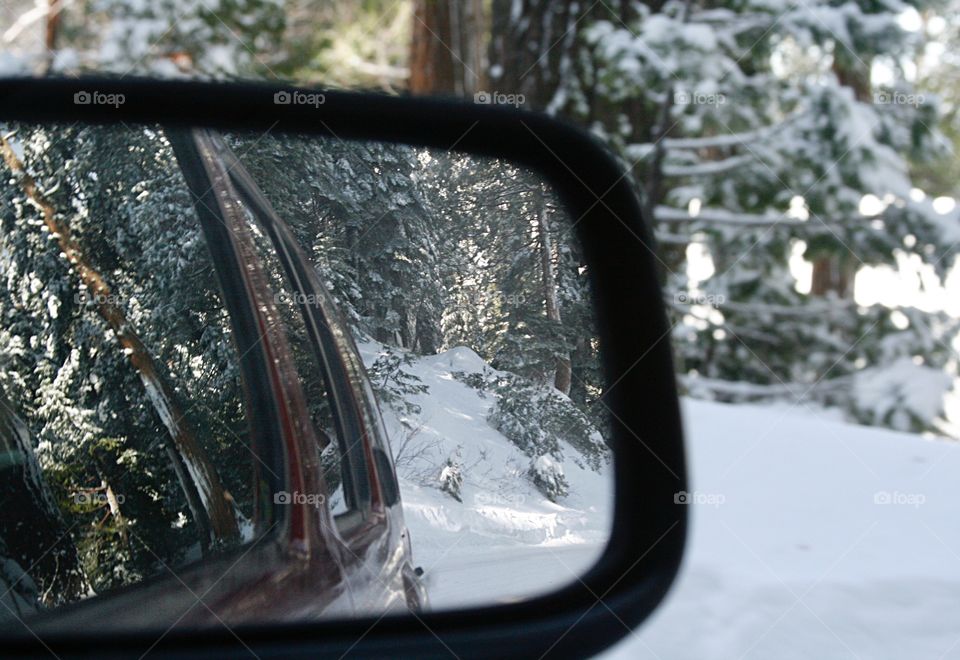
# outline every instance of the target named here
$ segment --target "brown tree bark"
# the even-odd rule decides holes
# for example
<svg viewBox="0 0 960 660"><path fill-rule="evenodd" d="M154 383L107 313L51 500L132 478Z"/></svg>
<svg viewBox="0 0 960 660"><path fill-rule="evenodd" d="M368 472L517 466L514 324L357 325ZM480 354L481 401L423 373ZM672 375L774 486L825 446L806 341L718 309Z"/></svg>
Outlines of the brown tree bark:
<svg viewBox="0 0 960 660"><path fill-rule="evenodd" d="M486 88L487 52L489 30L483 0L463 0L452 3L455 9L455 28L459 37L458 45L460 66L456 67L458 91L461 95L469 97Z"/></svg>
<svg viewBox="0 0 960 660"><path fill-rule="evenodd" d="M62 0L48 0L48 9L46 18L44 35L45 57L45 66L46 72L51 72L56 55L57 43L60 29L62 8Z"/></svg>
<svg viewBox="0 0 960 660"><path fill-rule="evenodd" d="M543 110L553 101L558 88L575 77L590 105L589 112L601 115L623 112L623 104L605 110L592 97L594 91L582 84L592 73L579 70L583 61L591 57L581 33L597 19L630 22L636 18L641 3L631 0L606 0L602 2L569 3L552 0L492 0L490 12L491 34L489 48L490 85L498 91L508 94L524 94L526 107ZM575 115L568 106L555 109L561 114ZM583 118L587 124L600 117ZM517 5L521 11L515 13Z"/></svg>
<svg viewBox="0 0 960 660"><path fill-rule="evenodd" d="M454 60L449 4L435 0L416 0L414 4L411 46L409 90L416 94L451 94L455 92Z"/></svg>
<svg viewBox="0 0 960 660"><path fill-rule="evenodd" d="M637 97L614 103L607 101L597 89L599 82L589 63L595 56L583 37L582 32L600 19L630 26L642 13L658 13L665 3L661 0L608 0L596 3L564 3L548 0L491 0L490 84L500 92L525 95L525 107L550 110L587 126L597 123L608 126L618 125L620 116L629 116L632 129L627 142L656 144L658 150L650 160L636 164L635 178L644 185L643 213L648 225L653 226L653 210L663 199L663 147L661 140L670 130L671 91L663 105L653 107L644 99ZM680 267L685 261L685 246L658 246L650 244L648 248L655 250L669 268ZM575 88L584 98L586 114L569 96L556 94L561 86ZM660 268L661 277L665 277L667 270Z"/></svg>
<svg viewBox="0 0 960 660"><path fill-rule="evenodd" d="M546 0L523 0L520 16L514 15L514 0L493 0L491 7L492 30L489 59L492 67L490 84L499 92L507 94L523 94L527 105L535 109L544 109L553 97L560 83L560 64L565 54L569 54L569 44L577 42L577 17L573 14L575 7L568 3L550 2Z"/></svg>
<svg viewBox="0 0 960 660"><path fill-rule="evenodd" d="M5 163L17 177L25 194L41 211L46 228L57 241L59 248L95 301L98 313L114 333L140 378L147 396L168 432L171 441L167 446L168 455L197 525L202 533L203 546L218 540L235 540L239 534L233 507L228 500L223 486L208 456L185 421L185 414L178 404L175 392L160 374L150 353L126 318L124 310L115 303L109 286L97 270L90 265L78 244L72 239L69 227L59 221L54 208L45 198L5 138L0 137L0 145Z"/></svg>
<svg viewBox="0 0 960 660"><path fill-rule="evenodd" d="M855 274L855 263L850 259L842 259L834 254L816 259L813 264L811 287L811 294L819 296L826 295L830 291L843 298L852 297Z"/></svg>
<svg viewBox="0 0 960 660"><path fill-rule="evenodd" d="M483 88L486 65L486 43L487 27L482 0L453 0L446 2L435 0L415 0L414 5L410 57L409 91L416 94L430 94L471 96Z"/></svg>

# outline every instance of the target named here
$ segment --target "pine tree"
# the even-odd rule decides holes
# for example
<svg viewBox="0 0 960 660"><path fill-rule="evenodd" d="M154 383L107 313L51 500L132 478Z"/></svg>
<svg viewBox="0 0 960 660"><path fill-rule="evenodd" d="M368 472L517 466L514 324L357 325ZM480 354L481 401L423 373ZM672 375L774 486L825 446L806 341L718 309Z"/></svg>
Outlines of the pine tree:
<svg viewBox="0 0 960 660"><path fill-rule="evenodd" d="M239 541L239 524L252 508L251 457L248 450L237 359L216 279L189 196L168 144L158 130L91 127L20 127L3 143L11 185L4 188L4 279L0 307L5 322L0 341L0 383L16 396L18 409L36 443L37 459L95 590L129 583L157 572L157 556L171 566L203 548L213 552Z"/></svg>
<svg viewBox="0 0 960 660"><path fill-rule="evenodd" d="M914 43L897 22L900 8L866 3L716 7L677 2L656 3L622 2L600 7L576 7L566 19L573 28L548 51L523 48L542 26L560 26L564 9L531 2L519 16L507 4L494 3L494 72L540 107L584 123L619 151L643 195L647 218L654 223L657 245L643 246L655 254L664 275L682 370L698 379L692 393L729 400L772 397L837 405L863 420L862 388L850 386L880 372L885 365L915 363L906 377L929 381L952 361L946 348L955 332L943 314L924 317L909 309L858 308L852 299L854 275L865 265L896 264L898 258L911 254L943 275L952 262L957 233L925 203L913 200L910 157L936 152L936 112L931 98L922 103L899 103L898 98L922 98L901 78L885 87L870 87L869 66L876 57L908 57ZM701 283L687 280L687 255L691 250L709 253L714 273ZM789 262L799 253L814 266L811 294L798 292ZM901 409L899 415L911 429L930 428L937 414ZM860 214L860 202L867 193L885 201L877 217ZM757 386L744 389L731 381L747 381ZM889 418L894 409L867 416Z"/></svg>

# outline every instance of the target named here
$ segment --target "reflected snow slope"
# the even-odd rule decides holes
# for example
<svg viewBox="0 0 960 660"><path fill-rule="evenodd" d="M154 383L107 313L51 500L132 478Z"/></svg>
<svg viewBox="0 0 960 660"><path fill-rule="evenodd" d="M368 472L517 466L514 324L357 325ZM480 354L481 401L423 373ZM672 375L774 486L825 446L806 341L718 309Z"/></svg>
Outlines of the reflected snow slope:
<svg viewBox="0 0 960 660"><path fill-rule="evenodd" d="M610 534L613 496L612 464L603 464L597 472L589 467L589 459L560 439L563 460L549 459L568 484L568 493L553 502L537 489L528 475L531 459L487 421L496 397L463 381L463 374L498 374L469 348L457 347L433 356L413 356L403 370L419 379L429 392L405 397L421 410L398 412L393 406L381 404L397 465L406 522L411 533L414 561L424 569L432 609L512 601L556 589L576 579L597 560ZM368 367L380 355L381 345L366 341L358 347ZM453 462L463 480L457 493L443 485Z"/></svg>

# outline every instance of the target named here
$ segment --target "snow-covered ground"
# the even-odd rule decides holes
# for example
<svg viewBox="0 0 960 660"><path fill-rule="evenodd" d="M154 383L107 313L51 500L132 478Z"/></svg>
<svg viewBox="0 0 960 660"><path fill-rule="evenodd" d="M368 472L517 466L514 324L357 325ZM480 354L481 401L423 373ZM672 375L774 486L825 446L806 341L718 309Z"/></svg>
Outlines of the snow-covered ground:
<svg viewBox="0 0 960 660"><path fill-rule="evenodd" d="M655 659L766 658L860 658L921 659L960 658L960 447L957 443L844 424L815 416L802 408L787 410L686 401L684 407L693 490L704 503L691 505L692 532L683 570L667 600L645 625L606 654L605 658Z"/></svg>
<svg viewBox="0 0 960 660"><path fill-rule="evenodd" d="M597 560L610 533L613 481L608 465L597 472L582 466L578 452L561 441L565 455L561 465L570 493L554 504L537 490L526 475L531 459L488 423L487 416L495 399L455 379L454 372L477 373L491 370L472 350L460 346L434 356L418 357L402 370L419 378L430 392L404 397L422 410L402 416L385 404L381 407L397 463L406 523L411 535L415 562L424 568L431 605L435 609L509 601L551 591L574 580ZM459 463L463 478L459 501L440 489L438 481L448 457ZM365 341L358 346L368 367L378 357L380 345Z"/></svg>

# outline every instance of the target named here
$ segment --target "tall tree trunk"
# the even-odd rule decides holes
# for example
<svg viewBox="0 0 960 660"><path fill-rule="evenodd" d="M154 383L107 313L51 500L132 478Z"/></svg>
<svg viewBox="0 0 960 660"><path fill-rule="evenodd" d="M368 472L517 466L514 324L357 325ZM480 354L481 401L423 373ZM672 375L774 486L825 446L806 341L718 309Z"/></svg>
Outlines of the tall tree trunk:
<svg viewBox="0 0 960 660"><path fill-rule="evenodd" d="M561 86L579 89L590 102L590 113L598 111L589 86L597 83L593 71L583 69L583 64L591 57L581 33L597 20L629 23L635 19L642 4L632 0L606 0L602 2L565 3L552 0L492 0L490 12L491 35L489 49L489 68L490 84L502 93L524 95L526 105L535 109L545 109L558 98L557 93ZM552 107L551 110L590 123L600 117L580 117L572 106L575 100L567 95L565 107ZM623 112L622 103L598 112L614 115Z"/></svg>
<svg viewBox="0 0 960 660"><path fill-rule="evenodd" d="M437 353L442 341L442 337L439 332L439 325L435 319L431 318L422 305L417 311L416 322L416 339L415 348L417 352L423 355L431 355Z"/></svg>
<svg viewBox="0 0 960 660"><path fill-rule="evenodd" d="M538 215L538 228L540 247L540 252L542 283L547 317L559 326L561 322L561 316L557 296L556 278L553 265L553 251L549 223L545 206L541 202ZM572 373L570 356L565 354L556 356L557 363L554 380L554 387L565 395L569 394L571 385Z"/></svg>
<svg viewBox="0 0 960 660"><path fill-rule="evenodd" d="M414 4L410 62L409 90L416 94L453 94L456 90L454 68L453 35L451 29L450 7L447 3L436 0L416 0Z"/></svg>
<svg viewBox="0 0 960 660"><path fill-rule="evenodd" d="M487 68L487 45L489 29L486 18L483 0L462 0L452 4L455 8L455 28L459 37L459 66L455 67L457 78L457 90L460 95L470 97L487 86L486 72Z"/></svg>
<svg viewBox="0 0 960 660"><path fill-rule="evenodd" d="M48 0L48 6L47 15L45 23L44 40L45 51L44 58L45 73L49 73L52 71L54 62L56 57L57 44L60 28L63 0Z"/></svg>
<svg viewBox="0 0 960 660"><path fill-rule="evenodd" d="M33 448L33 444L27 425L15 411L12 403L0 387L0 452L2 456L4 477L0 482L0 535L6 558L13 559L37 586L37 600L46 606L55 606L73 601L87 594L90 588L75 546L61 515L60 510L44 479ZM9 584L5 588L13 589L16 585ZM27 578L19 577L22 583Z"/></svg>
<svg viewBox="0 0 960 660"><path fill-rule="evenodd" d="M72 239L69 227L59 221L54 208L44 197L5 138L0 137L4 160L13 173L18 176L24 193L41 211L46 228L57 241L61 251L97 302L97 311L114 333L140 378L148 398L168 432L171 442L167 444L167 452L200 532L204 548L216 540L235 540L239 533L233 507L228 500L215 468L185 420L185 414L178 404L175 392L160 374L150 353L126 318L124 310L114 303L109 285L87 260L78 244Z"/></svg>
<svg viewBox="0 0 960 660"><path fill-rule="evenodd" d="M520 4L515 0L493 0L491 7L492 33L490 47L491 83L499 92L507 94L523 94L527 104L536 109L545 109L553 98L561 82L561 64L570 53L570 44L578 45L578 17L575 5L544 0L523 0Z"/></svg>
<svg viewBox="0 0 960 660"><path fill-rule="evenodd" d="M410 60L409 90L416 94L453 94L469 97L484 87L486 66L486 44L487 26L483 9L483 0L453 0L446 2L435 0L415 0L414 5Z"/></svg>
<svg viewBox="0 0 960 660"><path fill-rule="evenodd" d="M827 255L818 258L814 261L813 266L811 285L811 294L821 296L831 292L842 298L852 298L856 264L851 258L843 258L837 255Z"/></svg>
<svg viewBox="0 0 960 660"><path fill-rule="evenodd" d="M811 294L821 296L831 292L842 298L852 298L854 291L854 283L856 271L856 261L848 253L822 255L814 260L811 284ZM836 44L832 68L840 84L853 90L854 96L860 102L871 102L870 72L869 67L860 56L850 52L844 46Z"/></svg>

